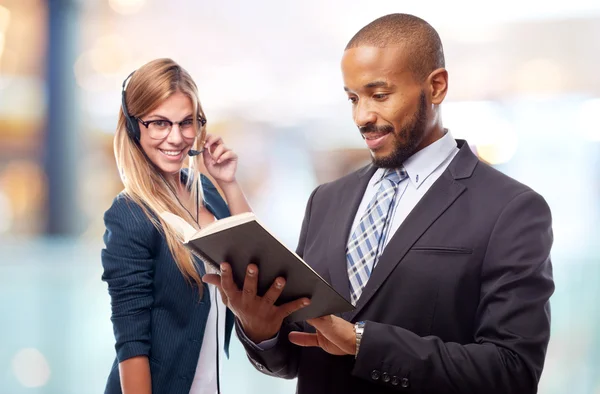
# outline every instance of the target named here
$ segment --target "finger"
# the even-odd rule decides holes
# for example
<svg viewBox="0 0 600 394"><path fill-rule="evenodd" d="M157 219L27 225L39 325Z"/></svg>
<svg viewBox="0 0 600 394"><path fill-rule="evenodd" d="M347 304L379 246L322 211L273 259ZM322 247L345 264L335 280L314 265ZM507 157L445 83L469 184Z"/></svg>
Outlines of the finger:
<svg viewBox="0 0 600 394"><path fill-rule="evenodd" d="M212 154L215 148L224 142L220 136L211 135L209 139L208 137L205 143L205 148Z"/></svg>
<svg viewBox="0 0 600 394"><path fill-rule="evenodd" d="M319 347L319 343L318 341L317 334L312 333L296 332L293 331L288 334L288 338L290 342L299 346L308 347Z"/></svg>
<svg viewBox="0 0 600 394"><path fill-rule="evenodd" d="M253 301L256 295L257 288L258 268L255 264L248 264L246 274L243 286L243 290L242 299L243 303L247 305L252 301Z"/></svg>
<svg viewBox="0 0 600 394"><path fill-rule="evenodd" d="M290 315L290 314L307 306L310 304L310 300L307 298L300 298L300 299L289 302L280 306L279 309L279 316L282 320L286 317Z"/></svg>
<svg viewBox="0 0 600 394"><path fill-rule="evenodd" d="M201 146L199 147L204 150L207 146L207 143L213 138L213 134L208 133L203 137L205 138L200 141Z"/></svg>
<svg viewBox="0 0 600 394"><path fill-rule="evenodd" d="M321 331L327 330L332 323L332 315L325 315L327 316L317 317L319 318L308 319L306 322L310 325L320 330Z"/></svg>
<svg viewBox="0 0 600 394"><path fill-rule="evenodd" d="M208 169L208 167L214 165L212 157L209 151L205 148L203 151L202 159L203 159L204 164Z"/></svg>
<svg viewBox="0 0 600 394"><path fill-rule="evenodd" d="M281 294L286 283L284 278L280 277L274 281L263 297L263 301L270 305L274 304Z"/></svg>
<svg viewBox="0 0 600 394"><path fill-rule="evenodd" d="M331 336L337 336L348 328L347 326L351 326L353 330L352 324L336 316L332 315L326 315L324 316L307 320L307 323L328 337Z"/></svg>
<svg viewBox="0 0 600 394"><path fill-rule="evenodd" d="M205 147L209 145L212 145L216 140L220 138L219 136L211 133L207 133L205 137L204 144Z"/></svg>
<svg viewBox="0 0 600 394"><path fill-rule="evenodd" d="M352 347L355 345L355 336L353 324L345 320L333 315L327 315L322 317L307 320L307 323L314 327L321 335L338 348L346 353L351 354L356 350Z"/></svg>
<svg viewBox="0 0 600 394"><path fill-rule="evenodd" d="M230 299L235 296L239 289L233 280L232 272L231 267L228 263L223 263L220 265L221 271L221 286L227 297Z"/></svg>
<svg viewBox="0 0 600 394"><path fill-rule="evenodd" d="M218 161L222 154L228 149L224 144L219 144L221 145L216 146L213 152L211 153L213 160Z"/></svg>
<svg viewBox="0 0 600 394"><path fill-rule="evenodd" d="M233 151L229 150L225 152L217 159L217 162L218 164L223 163L234 160L236 160L238 156Z"/></svg>
<svg viewBox="0 0 600 394"><path fill-rule="evenodd" d="M217 274L207 274L202 277L202 281L205 283L213 285L221 289L221 276Z"/></svg>

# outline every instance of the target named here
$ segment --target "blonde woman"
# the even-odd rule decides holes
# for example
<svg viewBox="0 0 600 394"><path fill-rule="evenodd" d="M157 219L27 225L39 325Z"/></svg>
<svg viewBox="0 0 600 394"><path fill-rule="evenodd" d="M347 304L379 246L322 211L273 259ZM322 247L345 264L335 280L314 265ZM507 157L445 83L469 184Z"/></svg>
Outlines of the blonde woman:
<svg viewBox="0 0 600 394"><path fill-rule="evenodd" d="M114 142L115 157L124 187L104 216L106 231L104 237L105 247L102 251L103 280L107 282L111 299L116 358L109 375L105 393L176 393L213 394L220 391L219 369L224 356L227 352L234 318L224 305L215 287L202 283L201 278L206 272L204 265L189 252L157 214L168 211L178 215L197 228L232 214L247 212L250 208L236 179L237 155L225 146L221 138L206 134L206 119L200 103L195 83L184 69L170 59L158 59L148 63L130 75L123 84L123 100ZM227 204L222 198L213 184L197 170L197 160L203 160L206 169L224 193Z"/></svg>

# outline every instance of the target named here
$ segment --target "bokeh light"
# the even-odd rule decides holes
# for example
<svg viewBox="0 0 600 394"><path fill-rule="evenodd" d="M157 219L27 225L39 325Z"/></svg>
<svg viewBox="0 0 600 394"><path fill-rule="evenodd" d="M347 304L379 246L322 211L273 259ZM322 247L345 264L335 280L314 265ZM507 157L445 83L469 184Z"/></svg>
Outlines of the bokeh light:
<svg viewBox="0 0 600 394"><path fill-rule="evenodd" d="M44 387L50 379L51 373L50 367L44 355L37 348L25 348L18 351L12 359L12 371L21 385L28 388Z"/></svg>
<svg viewBox="0 0 600 394"><path fill-rule="evenodd" d="M578 124L579 122L578 129L580 130L583 137L591 141L600 142L600 124L598 120L600 116L600 97L595 99L590 99L582 103L579 115Z"/></svg>
<svg viewBox="0 0 600 394"><path fill-rule="evenodd" d="M116 12L125 15L129 15L134 14L140 11L145 4L145 0L109 0L109 4L112 9Z"/></svg>
<svg viewBox="0 0 600 394"><path fill-rule="evenodd" d="M486 101L476 101L472 102L453 102L444 104L443 111L444 124L448 127L455 138L466 139L471 146L476 148L477 153L481 159L493 165L506 163L516 154L519 143L519 137L514 128L498 104Z"/></svg>
<svg viewBox="0 0 600 394"><path fill-rule="evenodd" d="M12 208L10 204L10 201L1 189L0 192L0 233L5 233L9 231L12 227L13 217Z"/></svg>

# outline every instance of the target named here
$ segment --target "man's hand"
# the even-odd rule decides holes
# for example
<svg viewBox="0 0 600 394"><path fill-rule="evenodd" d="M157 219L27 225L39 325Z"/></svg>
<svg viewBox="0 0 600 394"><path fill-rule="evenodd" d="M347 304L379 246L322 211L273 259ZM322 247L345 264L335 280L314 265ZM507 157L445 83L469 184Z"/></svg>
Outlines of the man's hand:
<svg viewBox="0 0 600 394"><path fill-rule="evenodd" d="M353 324L333 315L329 315L314 319L307 320L307 323L316 328L316 333L290 332L288 337L291 342L299 346L312 347L320 347L325 351L334 355L355 355L356 349L356 338Z"/></svg>
<svg viewBox="0 0 600 394"><path fill-rule="evenodd" d="M280 277L276 279L272 285L262 297L257 295L258 268L253 264L248 265L242 291L237 286L233 280L231 266L226 263L221 263L221 275L211 274L206 275L201 279L207 283L217 286L226 300L228 306L238 319L247 337L257 344L263 341L274 337L279 331L285 317L294 312L310 304L310 300L305 297L279 306L274 305L285 285L285 279Z"/></svg>

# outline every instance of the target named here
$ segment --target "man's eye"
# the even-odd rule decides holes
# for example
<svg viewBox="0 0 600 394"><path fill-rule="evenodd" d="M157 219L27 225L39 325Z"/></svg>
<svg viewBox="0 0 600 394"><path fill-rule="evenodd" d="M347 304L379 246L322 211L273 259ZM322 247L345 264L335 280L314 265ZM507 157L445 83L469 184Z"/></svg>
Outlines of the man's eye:
<svg viewBox="0 0 600 394"><path fill-rule="evenodd" d="M355 97L348 97L348 101L352 103L353 104L355 104L357 102L357 98Z"/></svg>
<svg viewBox="0 0 600 394"><path fill-rule="evenodd" d="M387 98L388 95L386 94L376 94L372 96L374 97L373 98L377 100L382 100L386 98Z"/></svg>

